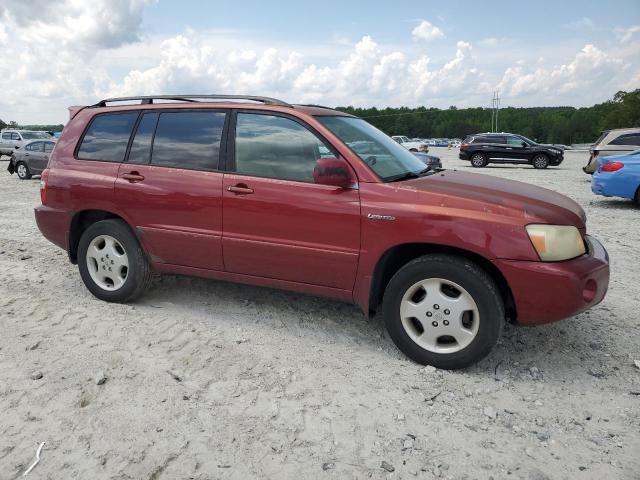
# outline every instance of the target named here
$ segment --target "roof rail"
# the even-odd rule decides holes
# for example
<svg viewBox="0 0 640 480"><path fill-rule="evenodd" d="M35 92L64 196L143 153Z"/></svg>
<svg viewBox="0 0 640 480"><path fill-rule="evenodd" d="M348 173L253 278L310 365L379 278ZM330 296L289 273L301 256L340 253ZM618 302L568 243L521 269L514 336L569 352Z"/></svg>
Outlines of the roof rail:
<svg viewBox="0 0 640 480"><path fill-rule="evenodd" d="M126 101L133 101L140 100L140 104L153 104L155 100L170 100L188 102L196 102L199 100L248 100L258 102L269 105L291 107L293 106L281 100L269 97L244 95L225 95L213 94L207 95L198 94L194 95L159 95L141 96L119 97L104 99L89 107L105 107L107 103Z"/></svg>

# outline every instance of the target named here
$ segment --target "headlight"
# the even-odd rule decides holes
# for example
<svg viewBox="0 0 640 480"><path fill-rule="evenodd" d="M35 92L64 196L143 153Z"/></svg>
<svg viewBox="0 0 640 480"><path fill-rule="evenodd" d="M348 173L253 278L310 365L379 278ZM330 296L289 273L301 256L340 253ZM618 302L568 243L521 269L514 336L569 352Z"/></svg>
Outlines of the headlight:
<svg viewBox="0 0 640 480"><path fill-rule="evenodd" d="M526 226L526 230L533 245L539 256L542 261L559 261L566 260L580 256L586 252L584 242L578 229L574 226L565 226L541 224L532 224Z"/></svg>

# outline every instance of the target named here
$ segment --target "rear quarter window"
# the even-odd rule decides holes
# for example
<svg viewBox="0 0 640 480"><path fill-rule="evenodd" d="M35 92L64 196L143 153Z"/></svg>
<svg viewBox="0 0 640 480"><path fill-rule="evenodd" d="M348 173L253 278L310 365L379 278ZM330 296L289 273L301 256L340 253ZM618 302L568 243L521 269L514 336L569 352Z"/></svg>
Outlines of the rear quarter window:
<svg viewBox="0 0 640 480"><path fill-rule="evenodd" d="M138 116L138 112L126 112L122 113L99 114L93 118L81 141L77 154L77 158L87 160L94 160L114 162L123 162L132 130Z"/></svg>
<svg viewBox="0 0 640 480"><path fill-rule="evenodd" d="M610 145L624 145L633 146L640 145L640 133L633 133L631 134L624 134L619 136L610 142Z"/></svg>

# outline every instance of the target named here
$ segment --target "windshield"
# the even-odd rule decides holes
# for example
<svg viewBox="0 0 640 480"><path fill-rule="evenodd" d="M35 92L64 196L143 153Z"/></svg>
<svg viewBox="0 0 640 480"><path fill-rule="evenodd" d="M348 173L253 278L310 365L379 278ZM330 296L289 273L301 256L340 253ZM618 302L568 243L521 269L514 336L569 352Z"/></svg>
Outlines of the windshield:
<svg viewBox="0 0 640 480"><path fill-rule="evenodd" d="M37 139L51 139L51 135L49 133L45 132L21 132L22 138L26 140Z"/></svg>
<svg viewBox="0 0 640 480"><path fill-rule="evenodd" d="M425 169L425 164L410 152L384 133L360 118L341 116L320 116L316 119L339 138L355 153L384 181L392 181L412 173L417 175Z"/></svg>

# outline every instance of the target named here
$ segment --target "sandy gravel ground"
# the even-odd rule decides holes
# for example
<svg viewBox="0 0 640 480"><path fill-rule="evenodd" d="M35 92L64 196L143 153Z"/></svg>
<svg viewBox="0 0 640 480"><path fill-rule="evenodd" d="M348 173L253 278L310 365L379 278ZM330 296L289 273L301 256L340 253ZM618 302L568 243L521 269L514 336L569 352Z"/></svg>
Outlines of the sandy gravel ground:
<svg viewBox="0 0 640 480"><path fill-rule="evenodd" d="M592 196L587 176L578 169L585 161L585 152L568 154L562 167L541 171L515 166L486 168L481 173L528 181L567 194L584 206L589 218L588 230L606 244L612 259L612 282L607 299L593 310L557 324L534 328L507 328L496 350L480 364L463 372L430 371L405 359L386 336L379 318L367 321L354 306L290 293L200 279L162 277L142 300L132 305L111 305L92 298L63 252L47 242L37 230L31 209L38 203L38 180L21 181L5 172L6 158L0 165L0 479L22 478L41 442L46 442L38 465L26 477L40 479L240 479L409 478L640 479L640 368L633 363L640 359L640 211L629 202ZM449 168L471 169L445 149L433 149Z"/></svg>

